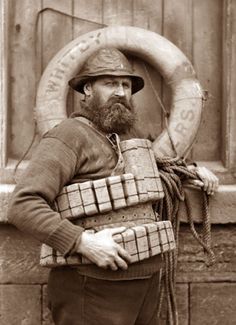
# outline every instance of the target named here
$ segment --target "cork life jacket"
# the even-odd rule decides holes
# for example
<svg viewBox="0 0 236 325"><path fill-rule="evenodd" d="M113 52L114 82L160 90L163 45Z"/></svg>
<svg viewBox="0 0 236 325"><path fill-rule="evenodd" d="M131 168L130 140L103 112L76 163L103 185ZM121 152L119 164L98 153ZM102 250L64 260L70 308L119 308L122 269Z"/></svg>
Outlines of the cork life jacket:
<svg viewBox="0 0 236 325"><path fill-rule="evenodd" d="M175 249L175 242L171 221L160 221L157 214L153 208L153 204L164 197L164 194L153 150L151 141L144 139L132 139L120 141L117 134L112 134L109 139L116 147L118 158L117 163L111 175L105 178L78 183L74 183L64 187L55 200L55 209L60 215L62 219L68 219L75 224L84 228L86 231L94 233L103 229L124 226L127 228L124 232L113 236L114 240L129 252L131 256L131 262L137 262L155 255L164 253ZM78 254L70 256L66 258L61 254L44 243L41 248L40 265L48 267L55 267L65 265L77 265L91 263L84 257ZM85 118L79 117L82 122L87 123Z"/></svg>

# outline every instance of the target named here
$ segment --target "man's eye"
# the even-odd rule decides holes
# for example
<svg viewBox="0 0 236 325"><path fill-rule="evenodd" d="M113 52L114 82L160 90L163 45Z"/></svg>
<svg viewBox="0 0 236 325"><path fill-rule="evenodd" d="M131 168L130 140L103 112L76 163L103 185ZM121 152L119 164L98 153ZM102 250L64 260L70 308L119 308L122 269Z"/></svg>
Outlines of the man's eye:
<svg viewBox="0 0 236 325"><path fill-rule="evenodd" d="M126 90L127 89L131 88L131 85L127 83L124 83L123 86Z"/></svg>

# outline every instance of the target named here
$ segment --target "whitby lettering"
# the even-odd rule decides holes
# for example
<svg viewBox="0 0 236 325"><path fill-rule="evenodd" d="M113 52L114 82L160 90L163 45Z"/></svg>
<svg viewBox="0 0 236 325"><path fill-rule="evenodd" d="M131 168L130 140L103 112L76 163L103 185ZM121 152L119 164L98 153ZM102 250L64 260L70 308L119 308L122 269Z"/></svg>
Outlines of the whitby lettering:
<svg viewBox="0 0 236 325"><path fill-rule="evenodd" d="M72 49L70 49L62 56L61 60L57 62L57 67L51 73L50 77L48 78L48 82L46 88L46 93L50 93L59 91L61 86L61 81L63 81L65 75L71 68L71 63L78 58L79 54L79 53L83 53L85 52L94 45L100 44L100 40L101 32L98 33L90 36L87 40L83 40L76 44L75 45Z"/></svg>

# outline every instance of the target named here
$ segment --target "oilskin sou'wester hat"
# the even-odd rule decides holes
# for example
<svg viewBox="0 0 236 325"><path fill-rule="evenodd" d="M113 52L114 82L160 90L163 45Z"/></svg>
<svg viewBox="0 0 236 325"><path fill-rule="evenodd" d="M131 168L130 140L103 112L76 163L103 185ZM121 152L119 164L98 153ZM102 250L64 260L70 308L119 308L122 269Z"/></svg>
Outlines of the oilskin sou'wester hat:
<svg viewBox="0 0 236 325"><path fill-rule="evenodd" d="M73 78L69 81L69 85L75 90L83 94L84 94L84 86L90 79L95 78L101 76L107 76L130 77L132 81L132 94L136 93L144 87L144 81L142 77L134 74L132 67L125 55L115 48L102 48L96 52L91 55L87 60L81 70L80 73Z"/></svg>

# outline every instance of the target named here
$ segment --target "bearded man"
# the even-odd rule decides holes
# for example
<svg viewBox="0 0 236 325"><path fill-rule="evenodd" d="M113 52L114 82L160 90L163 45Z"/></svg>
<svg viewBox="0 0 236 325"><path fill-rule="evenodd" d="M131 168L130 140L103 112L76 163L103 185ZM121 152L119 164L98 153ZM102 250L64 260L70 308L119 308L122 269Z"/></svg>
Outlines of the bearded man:
<svg viewBox="0 0 236 325"><path fill-rule="evenodd" d="M158 324L157 314L159 275L162 264L161 254L150 257L132 264L130 254L114 240L113 236L124 232L126 227L117 227L111 224L104 229L95 233L86 232L84 228L75 221L63 219L54 207L54 201L65 185L76 183L82 183L106 178L113 174L114 170L119 169L119 155L117 151L119 136L123 139L127 139L134 126L136 118L132 102L132 95L141 90L144 85L143 79L132 71L131 64L121 52L113 48L103 48L92 55L86 62L79 75L68 82L72 88L84 95L80 112L67 119L44 135L23 177L16 187L12 197L8 213L10 222L61 253L65 257L80 254L92 263L72 267L67 265L55 268L50 271L48 286L49 308L51 309L54 322L58 325L77 325L81 324L92 325L118 324L123 325L141 324L151 325ZM206 190L212 192L216 187L216 179L210 175L205 183ZM114 133L116 141L114 146Z"/></svg>

